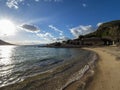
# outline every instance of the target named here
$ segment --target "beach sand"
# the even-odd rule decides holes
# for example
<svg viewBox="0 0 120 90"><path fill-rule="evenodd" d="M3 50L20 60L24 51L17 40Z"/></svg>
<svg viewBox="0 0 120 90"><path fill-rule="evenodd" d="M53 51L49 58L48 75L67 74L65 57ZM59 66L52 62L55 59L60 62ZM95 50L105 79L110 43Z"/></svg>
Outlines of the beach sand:
<svg viewBox="0 0 120 90"><path fill-rule="evenodd" d="M93 79L89 84L86 89L87 90L120 90L120 63L119 59L116 59L119 57L120 49L119 49L116 47L101 47L97 48L85 48L85 49L94 51L95 52L99 55L99 59L100 59L98 63L98 69Z"/></svg>

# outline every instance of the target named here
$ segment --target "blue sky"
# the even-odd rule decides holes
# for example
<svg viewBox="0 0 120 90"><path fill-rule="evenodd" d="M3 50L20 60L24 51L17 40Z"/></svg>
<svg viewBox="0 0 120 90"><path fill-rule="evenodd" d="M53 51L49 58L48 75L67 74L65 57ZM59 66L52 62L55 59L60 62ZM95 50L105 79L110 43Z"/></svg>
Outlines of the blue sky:
<svg viewBox="0 0 120 90"><path fill-rule="evenodd" d="M0 38L7 41L14 43L23 44L36 44L40 43L40 44L44 43L48 43L52 42L59 41L76 38L80 35L82 34L86 34L92 32L96 30L98 26L104 22L115 20L118 20L120 17L120 13L119 11L120 5L119 6L120 1L118 0L0 0L0 21L5 19L9 20L13 23L15 24L15 28L16 30L14 35L1 35Z"/></svg>

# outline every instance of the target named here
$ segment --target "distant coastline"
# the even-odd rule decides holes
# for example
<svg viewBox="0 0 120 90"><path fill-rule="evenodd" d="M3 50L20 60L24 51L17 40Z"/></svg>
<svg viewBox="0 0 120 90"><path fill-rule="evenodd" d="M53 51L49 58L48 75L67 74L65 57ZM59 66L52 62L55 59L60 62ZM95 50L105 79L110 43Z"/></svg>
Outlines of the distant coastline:
<svg viewBox="0 0 120 90"><path fill-rule="evenodd" d="M15 45L10 43L9 43L2 40L0 40L0 45Z"/></svg>

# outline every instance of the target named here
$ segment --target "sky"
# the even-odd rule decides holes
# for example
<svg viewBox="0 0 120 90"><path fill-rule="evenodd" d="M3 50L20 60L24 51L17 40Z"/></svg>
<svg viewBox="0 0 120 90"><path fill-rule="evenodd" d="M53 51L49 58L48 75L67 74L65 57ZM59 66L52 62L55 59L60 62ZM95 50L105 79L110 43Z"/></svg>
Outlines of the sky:
<svg viewBox="0 0 120 90"><path fill-rule="evenodd" d="M84 35L94 31L99 27L102 23L114 20L119 20L120 18L120 11L119 13L120 4L119 6L120 0L0 0L0 24L1 22L0 26L0 39L16 44L42 44L49 43L71 39L77 38L80 35Z"/></svg>

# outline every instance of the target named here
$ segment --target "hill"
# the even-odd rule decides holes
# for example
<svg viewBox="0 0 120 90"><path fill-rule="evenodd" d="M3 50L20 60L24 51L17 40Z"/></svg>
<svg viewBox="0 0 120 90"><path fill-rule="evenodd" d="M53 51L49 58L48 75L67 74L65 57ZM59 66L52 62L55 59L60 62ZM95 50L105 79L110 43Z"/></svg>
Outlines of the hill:
<svg viewBox="0 0 120 90"><path fill-rule="evenodd" d="M98 27L100 28L96 29L98 30L94 32L86 35L84 36L88 37L93 36L97 37L110 39L114 41L119 42L120 38L120 20L115 20L117 21L109 21L111 22L104 23Z"/></svg>
<svg viewBox="0 0 120 90"><path fill-rule="evenodd" d="M58 42L47 45L47 46L54 47L76 47L91 46L98 46L109 45L113 45L117 44L115 45L120 45L120 20L115 20L117 21L112 21L104 23L98 27L98 29L96 31L86 35L81 35L76 39L64 41L62 43Z"/></svg>
<svg viewBox="0 0 120 90"><path fill-rule="evenodd" d="M11 44L2 40L0 40L0 45L14 45L12 44Z"/></svg>

